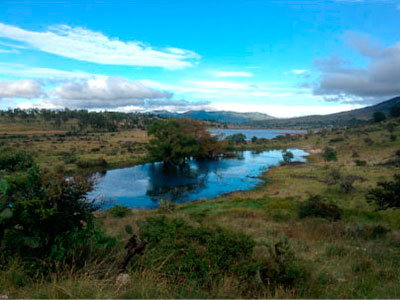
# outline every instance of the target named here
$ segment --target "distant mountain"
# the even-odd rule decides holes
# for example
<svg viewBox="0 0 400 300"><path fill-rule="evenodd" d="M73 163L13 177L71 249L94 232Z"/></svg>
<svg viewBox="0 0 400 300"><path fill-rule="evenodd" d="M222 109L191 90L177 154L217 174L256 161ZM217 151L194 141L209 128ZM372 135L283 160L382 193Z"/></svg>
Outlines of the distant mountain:
<svg viewBox="0 0 400 300"><path fill-rule="evenodd" d="M360 124L372 119L373 113L379 111L383 112L388 116L390 112L390 108L395 105L400 105L400 97L397 97L378 104L359 109L326 115L313 115L301 117L282 119L275 118L267 114L259 113L241 113L229 111L206 111L202 110L194 111L189 111L185 113L173 113L166 111L154 111L155 114L166 117L199 119L200 120L223 122L236 125L242 125L258 127L315 127L340 126Z"/></svg>
<svg viewBox="0 0 400 300"><path fill-rule="evenodd" d="M395 105L400 105L400 97L397 97L378 104L359 109L326 115L312 115L308 116L284 119L277 119L262 121L252 121L247 123L247 125L262 127L314 127L337 126L342 126L362 123L372 119L373 113L379 111L383 112L389 117L391 107Z"/></svg>
<svg viewBox="0 0 400 300"><path fill-rule="evenodd" d="M174 113L166 111L155 111L152 113L165 117L182 118L199 119L197 120L213 121L224 122L237 125L241 125L245 124L249 122L260 121L264 121L273 119L275 118L267 114L259 113L241 113L229 111L213 111L198 110L194 111L190 111L183 113Z"/></svg>

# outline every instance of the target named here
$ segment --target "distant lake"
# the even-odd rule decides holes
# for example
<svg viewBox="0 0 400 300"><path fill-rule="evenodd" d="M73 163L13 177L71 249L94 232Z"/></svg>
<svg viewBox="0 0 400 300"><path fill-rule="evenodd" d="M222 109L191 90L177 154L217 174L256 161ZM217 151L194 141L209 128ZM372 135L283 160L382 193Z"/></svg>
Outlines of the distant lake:
<svg viewBox="0 0 400 300"><path fill-rule="evenodd" d="M144 164L126 168L110 170L103 174L98 174L94 191L89 194L89 198L103 199L111 202L104 205L103 209L116 205L121 205L132 208L157 208L161 199L170 200L177 203L182 203L202 199L208 199L239 190L251 190L264 181L258 177L272 166L278 165L282 158L282 150L271 150L258 153L250 151L239 152L235 158L216 160L193 160L182 170L175 168L166 169L162 163ZM294 155L294 161L305 161L306 152L298 149L290 149Z"/></svg>
<svg viewBox="0 0 400 300"><path fill-rule="evenodd" d="M251 140L252 137L255 136L258 138L261 138L272 139L278 136L288 134L305 133L308 131L302 130L291 130L269 129L209 129L212 135L222 135L222 137L224 137L238 133L242 133L246 136L246 140Z"/></svg>

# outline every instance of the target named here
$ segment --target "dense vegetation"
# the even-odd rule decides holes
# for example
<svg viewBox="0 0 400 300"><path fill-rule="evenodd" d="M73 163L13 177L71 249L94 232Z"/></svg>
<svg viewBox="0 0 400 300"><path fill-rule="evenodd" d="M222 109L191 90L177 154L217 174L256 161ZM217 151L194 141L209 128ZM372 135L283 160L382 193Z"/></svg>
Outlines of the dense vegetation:
<svg viewBox="0 0 400 300"><path fill-rule="evenodd" d="M73 132L92 131L103 131L114 132L118 130L135 129L135 128L144 129L156 119L160 118L153 114L139 113L106 112L97 112L85 110L70 110L66 108L63 110L33 109L24 110L16 108L4 111L0 109L0 123L12 123L19 122L23 124L28 124L32 126L36 124L41 126L44 129L65 129Z"/></svg>

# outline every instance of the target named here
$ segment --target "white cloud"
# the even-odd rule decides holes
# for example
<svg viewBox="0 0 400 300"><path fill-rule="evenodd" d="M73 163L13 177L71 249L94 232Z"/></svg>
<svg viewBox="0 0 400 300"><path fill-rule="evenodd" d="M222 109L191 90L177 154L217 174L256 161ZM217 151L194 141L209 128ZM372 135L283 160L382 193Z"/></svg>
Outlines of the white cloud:
<svg viewBox="0 0 400 300"><path fill-rule="evenodd" d="M300 74L308 73L309 71L305 69L295 69L291 71L293 73L297 75L302 75Z"/></svg>
<svg viewBox="0 0 400 300"><path fill-rule="evenodd" d="M40 82L33 80L20 80L18 81L0 81L0 98L25 98L29 99L33 98L37 98L43 95L44 93Z"/></svg>
<svg viewBox="0 0 400 300"><path fill-rule="evenodd" d="M92 74L84 72L78 70L74 71L65 71L56 69L31 67L19 64L7 63L0 63L0 74L33 79L41 79L45 81L60 81L77 79L81 79L98 77L105 78L106 76L98 74Z"/></svg>
<svg viewBox="0 0 400 300"><path fill-rule="evenodd" d="M169 92L157 90L149 87L138 81L131 81L124 78L116 77L92 77L89 78L66 80L47 86L43 80L30 80L10 81L0 82L0 98L10 99L15 98L35 99L20 103L17 107L24 108L30 108L35 107L42 108L57 109L67 107L73 109L82 109L100 110L104 109L125 111L130 110L136 110L134 111L161 109L167 107L173 110L182 110L195 107L202 107L208 105L209 101L188 101L181 99L173 99L173 94Z"/></svg>
<svg viewBox="0 0 400 300"><path fill-rule="evenodd" d="M130 41L126 42L113 38L109 38L100 32L96 32L79 27L72 27L64 25L49 27L47 31L41 32L25 30L18 27L0 23L0 37L6 38L24 43L35 49L45 52L50 53L69 58L101 64L110 65L144 66L161 67L169 69L177 69L192 66L194 61L199 59L199 55L189 50L174 48L155 49L150 46L138 41Z"/></svg>
<svg viewBox="0 0 400 300"><path fill-rule="evenodd" d="M60 87L54 88L54 93L61 98L68 99L81 99L90 100L94 99L105 100L128 99L148 99L167 98L171 98L173 94L166 92L161 92L147 87L137 81L131 81L118 77L108 77L106 78L93 78L91 79L74 81L65 83Z"/></svg>
<svg viewBox="0 0 400 300"><path fill-rule="evenodd" d="M216 71L212 71L214 72L210 72L213 76L218 77L252 77L253 75L252 73L246 72L234 72Z"/></svg>

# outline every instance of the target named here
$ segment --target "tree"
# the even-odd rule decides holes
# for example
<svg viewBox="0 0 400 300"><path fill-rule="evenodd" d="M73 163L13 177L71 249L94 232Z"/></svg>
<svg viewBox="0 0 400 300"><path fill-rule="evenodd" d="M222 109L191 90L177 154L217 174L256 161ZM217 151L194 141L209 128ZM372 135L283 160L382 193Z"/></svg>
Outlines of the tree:
<svg viewBox="0 0 400 300"><path fill-rule="evenodd" d="M366 196L366 200L371 203L372 202L376 204L379 210L384 210L390 208L400 208L400 174L396 174L393 181L384 181L378 182L377 187L369 190Z"/></svg>
<svg viewBox="0 0 400 300"><path fill-rule="evenodd" d="M333 148L328 146L326 147L325 148L323 154L322 154L325 161L337 161L337 151Z"/></svg>
<svg viewBox="0 0 400 300"><path fill-rule="evenodd" d="M384 121L386 118L386 117L385 113L378 111L376 112L374 112L373 117L374 122L377 123Z"/></svg>
<svg viewBox="0 0 400 300"><path fill-rule="evenodd" d="M154 161L162 161L165 163L181 164L191 157L202 158L211 158L223 151L222 143L219 143L217 137L212 137L210 133L207 129L205 123L197 120L179 119L171 119L173 120L157 121L148 126L148 134L154 137L150 142L149 151L150 158Z"/></svg>
<svg viewBox="0 0 400 300"><path fill-rule="evenodd" d="M400 105L396 104L398 105L393 105L390 109L390 113L391 117L400 117Z"/></svg>
<svg viewBox="0 0 400 300"><path fill-rule="evenodd" d="M294 157L293 153L290 151L284 151L282 154L283 160L285 164L289 164Z"/></svg>
<svg viewBox="0 0 400 300"><path fill-rule="evenodd" d="M245 135L242 133L238 133L231 135L227 137L226 138L227 142L231 144L241 144L246 143L246 135Z"/></svg>

